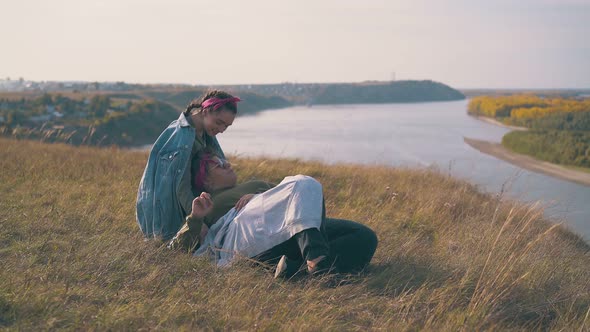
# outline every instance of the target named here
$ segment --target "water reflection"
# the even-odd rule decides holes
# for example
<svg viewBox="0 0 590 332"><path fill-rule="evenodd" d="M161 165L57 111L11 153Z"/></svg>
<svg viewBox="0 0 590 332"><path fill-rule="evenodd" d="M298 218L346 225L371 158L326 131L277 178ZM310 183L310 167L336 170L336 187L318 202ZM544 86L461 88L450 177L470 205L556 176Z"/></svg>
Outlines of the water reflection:
<svg viewBox="0 0 590 332"><path fill-rule="evenodd" d="M525 201L541 201L547 207L546 214L558 220L566 220L569 227L590 241L590 187L531 172L484 154L472 148L463 141L463 137L499 142L508 129L479 121L466 115L467 101L406 104L356 105L338 105L290 108L263 112L255 116L241 117L236 120L231 128L218 138L227 153L250 156L293 157L308 160L318 160L328 163L346 162L417 167L436 167L478 185L483 190L496 193L505 188L510 196Z"/></svg>

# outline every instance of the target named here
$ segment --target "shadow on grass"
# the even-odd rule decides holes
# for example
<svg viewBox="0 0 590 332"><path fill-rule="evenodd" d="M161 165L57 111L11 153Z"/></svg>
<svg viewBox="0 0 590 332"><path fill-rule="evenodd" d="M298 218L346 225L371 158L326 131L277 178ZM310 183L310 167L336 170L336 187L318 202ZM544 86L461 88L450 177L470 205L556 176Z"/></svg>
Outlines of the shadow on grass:
<svg viewBox="0 0 590 332"><path fill-rule="evenodd" d="M572 313L578 318L588 314L590 305L590 292L583 290L570 297L560 297L559 292L561 285L557 282L547 282L534 288L521 285L510 288L503 296L484 305L484 312L490 313L486 320L502 326L523 329L548 330L561 319L568 319L563 313ZM407 257L394 259L390 262L382 264L373 264L367 268L364 274L366 288L372 293L378 296L395 297L414 292L423 287L434 289L449 287L449 283L455 283L457 276L448 271L434 267L432 263L426 262L420 262ZM460 308L466 309L469 304L469 299L474 295L475 287L475 279L474 282L467 282L455 289L461 299L450 304L449 310ZM501 293L502 289L498 289L496 293Z"/></svg>
<svg viewBox="0 0 590 332"><path fill-rule="evenodd" d="M421 262L408 257L392 258L390 262L382 264L373 264L368 267L365 272L368 278L366 282L367 287L371 292L379 295L392 296L396 296L402 292L419 288L427 284L433 287L443 287L445 282L451 275L450 273L441 269L434 267L432 263Z"/></svg>
<svg viewBox="0 0 590 332"><path fill-rule="evenodd" d="M568 318L563 316L564 311L579 317L583 317L587 314L590 307L590 293L581 293L571 297L560 297L557 295L560 285L553 283L545 283L540 289L535 290L522 287L515 287L504 300L499 303L493 316L494 320L506 322L508 325L531 330L550 330L556 321Z"/></svg>
<svg viewBox="0 0 590 332"><path fill-rule="evenodd" d="M4 294L0 293L0 327L7 327L13 324L15 320L13 309L10 303Z"/></svg>

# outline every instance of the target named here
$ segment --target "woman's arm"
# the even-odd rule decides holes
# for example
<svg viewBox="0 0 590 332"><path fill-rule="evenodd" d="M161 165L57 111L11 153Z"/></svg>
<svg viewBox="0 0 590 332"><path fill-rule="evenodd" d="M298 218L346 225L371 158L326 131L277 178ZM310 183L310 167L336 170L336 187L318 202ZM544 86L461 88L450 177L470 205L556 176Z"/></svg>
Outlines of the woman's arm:
<svg viewBox="0 0 590 332"><path fill-rule="evenodd" d="M190 254L196 247L203 239L206 234L208 227L203 222L206 215L210 214L213 209L214 204L209 194L204 192L193 200L191 210L193 211L187 217L184 224L171 241L168 246L169 248L187 250Z"/></svg>
<svg viewBox="0 0 590 332"><path fill-rule="evenodd" d="M275 184L264 182L264 183L261 187L257 188L257 191L253 193L243 195L238 201L235 206L236 210L240 210L241 209L256 195L264 192L276 186L276 184Z"/></svg>
<svg viewBox="0 0 590 332"><path fill-rule="evenodd" d="M239 199L235 206L236 210L239 210L243 208L256 194L246 194Z"/></svg>
<svg viewBox="0 0 590 332"><path fill-rule="evenodd" d="M192 203L195 198L192 190L191 181L191 161L189 160L188 164L185 168L183 175L178 188L177 195L180 204L186 215L190 215L191 211Z"/></svg>
<svg viewBox="0 0 590 332"><path fill-rule="evenodd" d="M206 148L199 140L193 140L191 150L190 156L185 166L180 183L178 188L177 195L179 201L186 215L189 215L191 212L192 203L196 195L200 195L200 193L193 193L193 179L194 171L198 170L199 160L198 154Z"/></svg>
<svg viewBox="0 0 590 332"><path fill-rule="evenodd" d="M274 185L267 182L254 180L256 181L249 181L238 185L232 188L224 190L221 192L214 194L213 199L215 202L215 206L212 212L206 217L204 221L209 227L215 223L220 218L237 205L237 204L245 195L262 193L263 192L274 187Z"/></svg>

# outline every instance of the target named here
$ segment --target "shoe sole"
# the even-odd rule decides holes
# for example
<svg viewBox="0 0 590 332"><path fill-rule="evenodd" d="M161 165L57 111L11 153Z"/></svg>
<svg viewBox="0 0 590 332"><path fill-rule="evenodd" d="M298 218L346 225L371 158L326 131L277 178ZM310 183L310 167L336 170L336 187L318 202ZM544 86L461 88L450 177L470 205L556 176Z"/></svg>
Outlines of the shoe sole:
<svg viewBox="0 0 590 332"><path fill-rule="evenodd" d="M282 278L286 275L287 269L287 256L285 255L283 255L277 265L274 276L275 279Z"/></svg>

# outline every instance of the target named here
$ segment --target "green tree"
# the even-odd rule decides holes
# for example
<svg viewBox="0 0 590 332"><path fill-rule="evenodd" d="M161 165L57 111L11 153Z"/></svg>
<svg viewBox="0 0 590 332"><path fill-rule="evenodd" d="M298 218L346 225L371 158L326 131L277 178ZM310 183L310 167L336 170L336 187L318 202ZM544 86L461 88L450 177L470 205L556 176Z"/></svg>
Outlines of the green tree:
<svg viewBox="0 0 590 332"><path fill-rule="evenodd" d="M43 106L48 105L53 105L53 100L50 94L46 93L43 94L43 95L36 100L36 104L39 105Z"/></svg>
<svg viewBox="0 0 590 332"><path fill-rule="evenodd" d="M110 106L111 101L109 97L107 96L96 95L91 98L90 104L89 106L90 110L89 114L96 118L100 118L105 116L106 112Z"/></svg>
<svg viewBox="0 0 590 332"><path fill-rule="evenodd" d="M6 118L7 125L13 127L18 125L23 124L26 119L23 113L19 111L12 110L7 113Z"/></svg>

